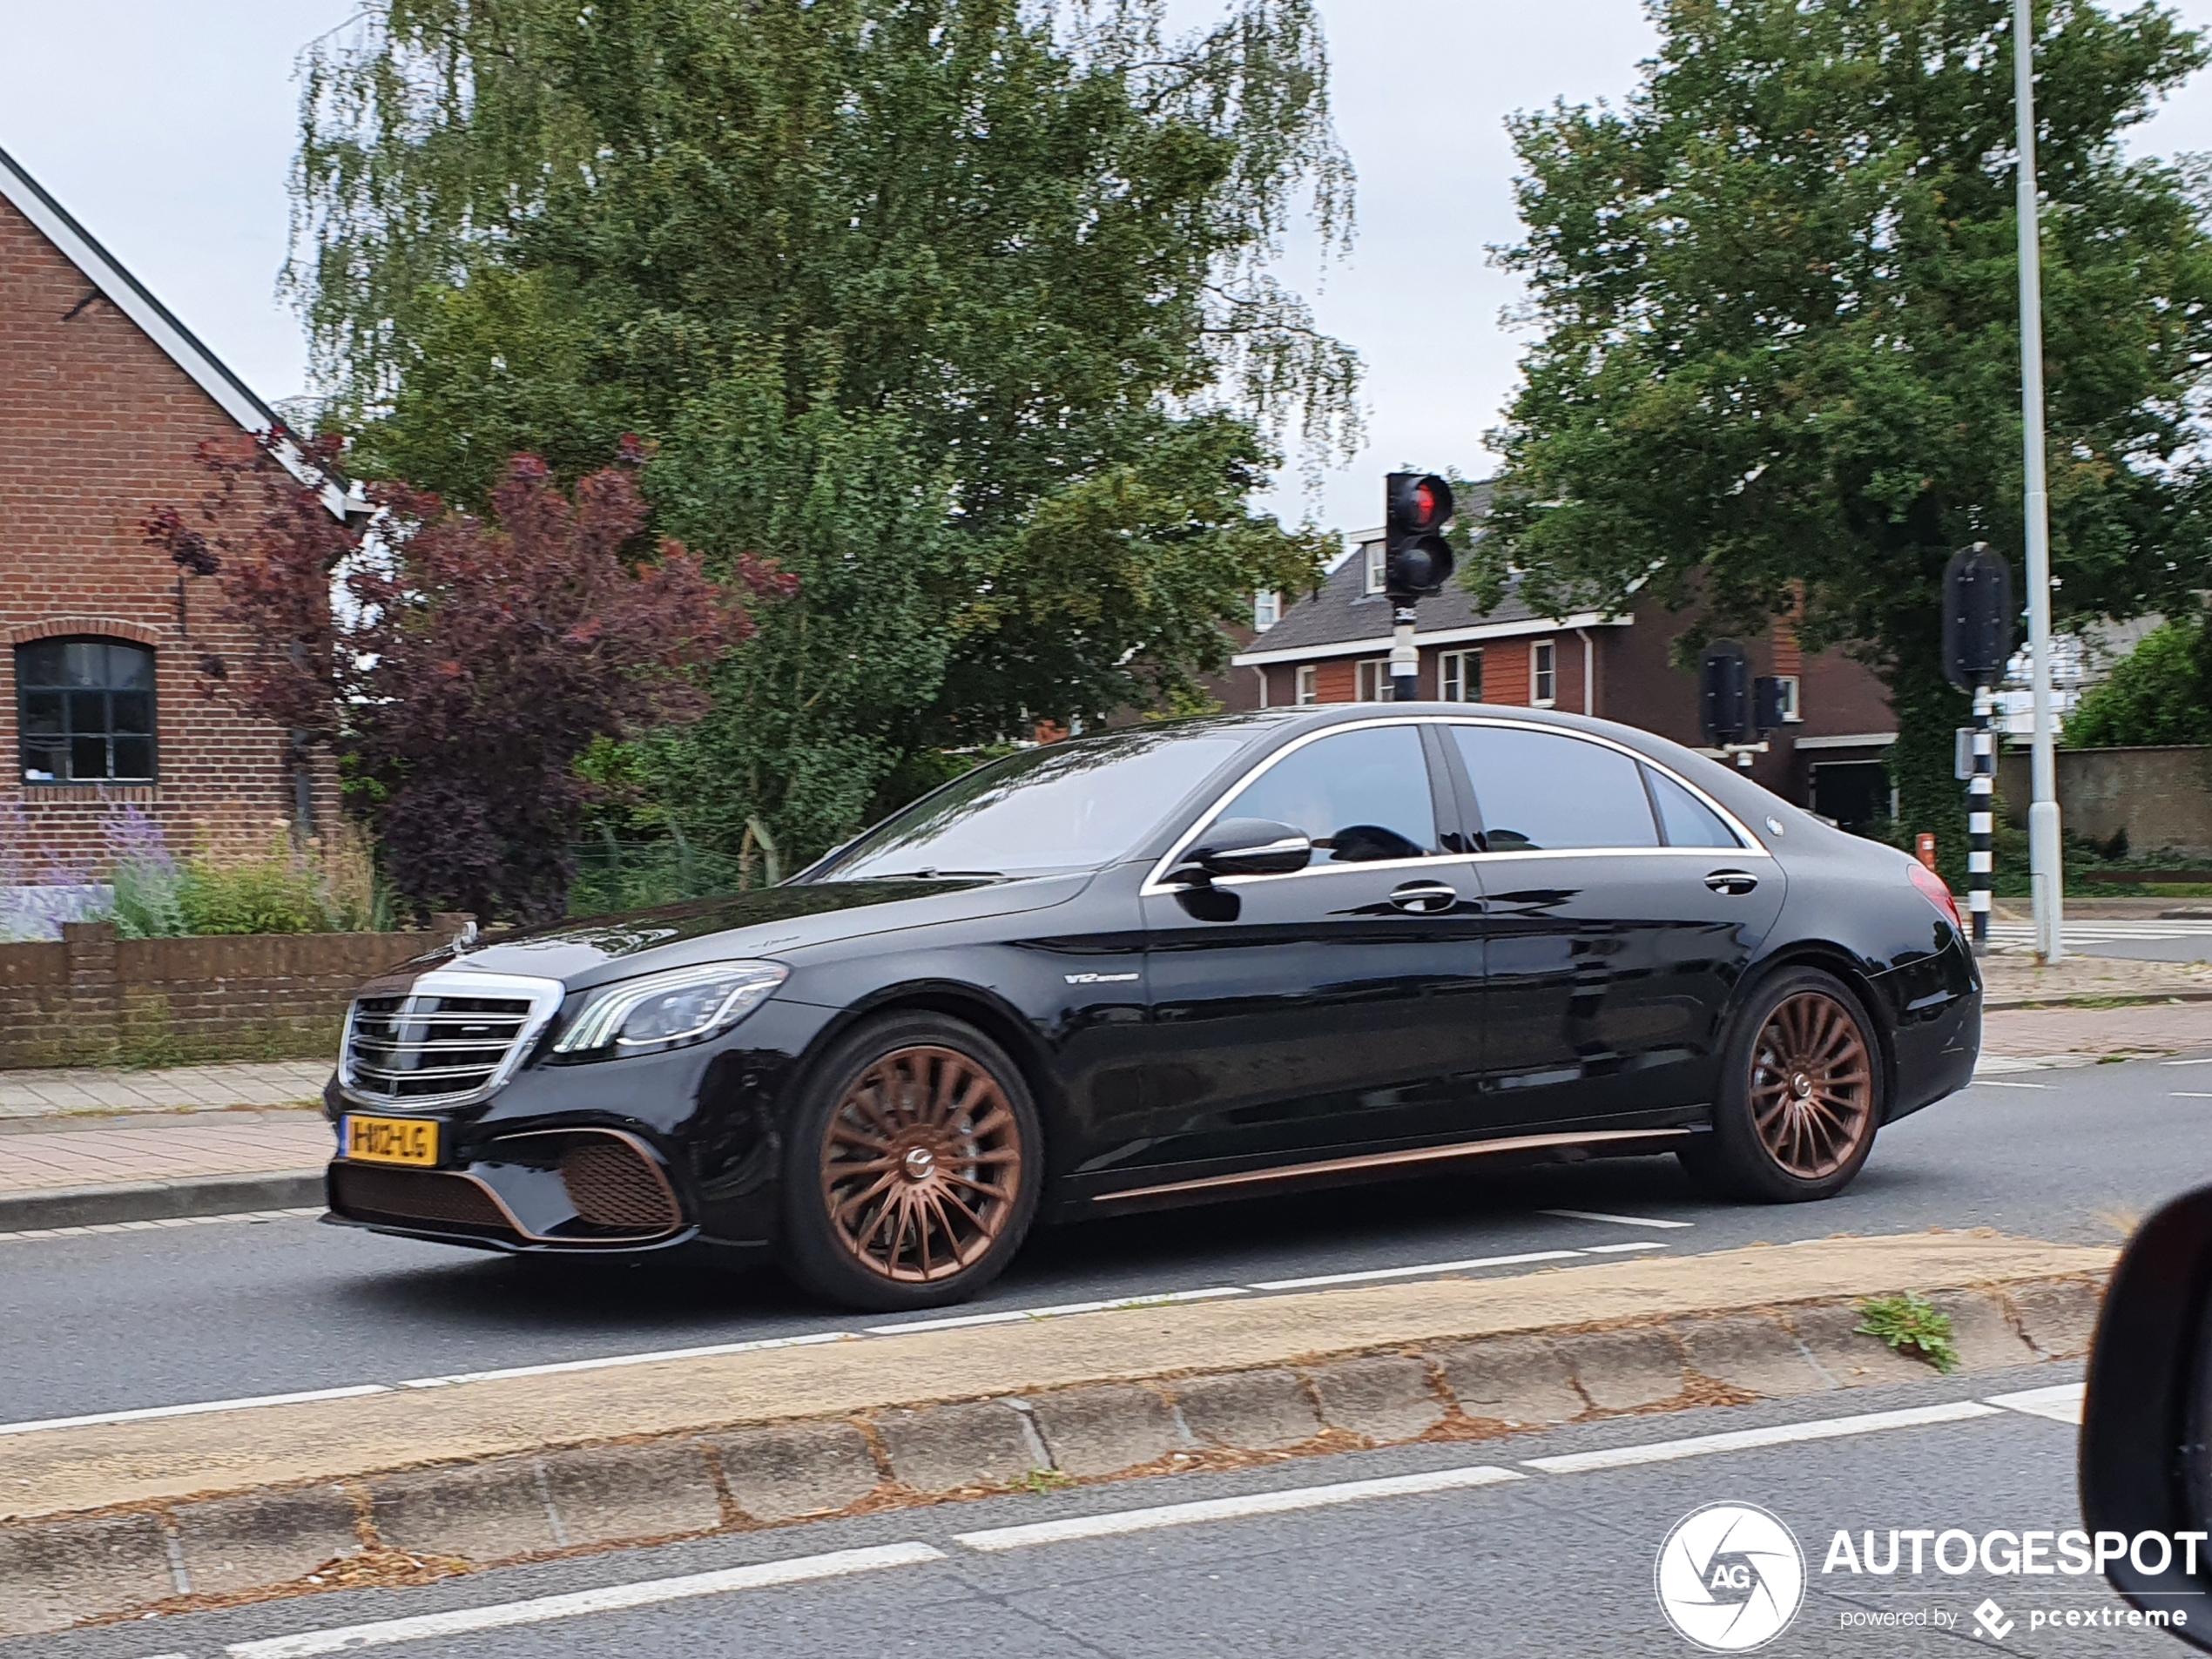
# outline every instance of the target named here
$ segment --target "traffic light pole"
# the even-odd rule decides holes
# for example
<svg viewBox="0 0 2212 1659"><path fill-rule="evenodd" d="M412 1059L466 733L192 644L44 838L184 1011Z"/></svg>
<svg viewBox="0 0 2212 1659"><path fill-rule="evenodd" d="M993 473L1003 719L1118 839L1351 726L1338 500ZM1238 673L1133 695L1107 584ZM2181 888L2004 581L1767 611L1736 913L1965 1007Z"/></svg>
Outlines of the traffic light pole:
<svg viewBox="0 0 2212 1659"><path fill-rule="evenodd" d="M1418 699L1419 650L1415 643L1416 607L1403 604L1393 606L1393 643L1390 659L1393 701L1411 702Z"/></svg>
<svg viewBox="0 0 2212 1659"><path fill-rule="evenodd" d="M1969 900L1973 947L1977 955L1986 954L1988 940L1993 872L1994 752L1993 716L1994 691L1986 682L1977 684L1974 692L1973 769L1969 779Z"/></svg>
<svg viewBox="0 0 2212 1659"><path fill-rule="evenodd" d="M2062 961L2062 849L2059 805L2055 794L2054 725L2051 705L2050 583L2040 310L2039 192L2036 185L2032 0L2014 0L2015 79L2018 157L2016 205L2021 341L2025 531L2033 695L2032 799L2029 818L2031 876L2037 954L2046 964Z"/></svg>

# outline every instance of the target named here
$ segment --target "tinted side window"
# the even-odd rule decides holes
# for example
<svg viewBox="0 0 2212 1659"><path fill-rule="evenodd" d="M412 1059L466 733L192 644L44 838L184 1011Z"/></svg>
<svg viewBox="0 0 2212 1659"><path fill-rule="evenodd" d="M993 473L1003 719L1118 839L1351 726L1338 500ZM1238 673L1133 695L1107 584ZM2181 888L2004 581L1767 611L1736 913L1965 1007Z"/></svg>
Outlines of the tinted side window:
<svg viewBox="0 0 2212 1659"><path fill-rule="evenodd" d="M1427 855L1437 849L1437 829L1426 762L1418 732L1409 725L1351 731L1322 738L1288 755L1236 796L1217 816L1271 820L1305 831L1331 861L1347 862Z"/></svg>
<svg viewBox="0 0 2212 1659"><path fill-rule="evenodd" d="M1518 728L1456 725L1449 728L1467 764L1491 851L1656 846L1659 840L1636 762L1621 752L1568 737Z"/></svg>
<svg viewBox="0 0 2212 1659"><path fill-rule="evenodd" d="M1647 767L1645 771L1668 845L1674 846L1738 848L1738 840L1708 806L1672 779Z"/></svg>

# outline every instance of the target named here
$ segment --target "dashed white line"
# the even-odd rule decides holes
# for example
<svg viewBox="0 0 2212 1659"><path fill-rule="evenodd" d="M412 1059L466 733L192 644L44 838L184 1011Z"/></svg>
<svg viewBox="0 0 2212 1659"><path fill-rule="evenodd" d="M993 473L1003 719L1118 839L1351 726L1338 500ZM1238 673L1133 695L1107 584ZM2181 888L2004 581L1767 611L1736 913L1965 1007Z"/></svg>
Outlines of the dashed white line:
<svg viewBox="0 0 2212 1659"><path fill-rule="evenodd" d="M1568 1209L1545 1209L1537 1213L1555 1217L1658 1229L1685 1229L1693 1227L1696 1224L1684 1221L1642 1217Z"/></svg>
<svg viewBox="0 0 2212 1659"><path fill-rule="evenodd" d="M168 1228L273 1221L317 1217L324 1213L322 1205L167 1218L157 1221L139 1221L97 1224L0 1232L0 1244L17 1241L42 1240L146 1231Z"/></svg>
<svg viewBox="0 0 2212 1659"><path fill-rule="evenodd" d="M430 1615L324 1629L230 1645L225 1651L233 1659L314 1659L314 1656L552 1621L742 1590L824 1579L943 1560L944 1553L923 1542L902 1542Z"/></svg>
<svg viewBox="0 0 2212 1659"><path fill-rule="evenodd" d="M2158 1062L2164 1066L2182 1067L2212 1064L2212 1055L2196 1058L2165 1061Z"/></svg>
<svg viewBox="0 0 2212 1659"><path fill-rule="evenodd" d="M1175 1292L981 1314L955 1316L863 1328L871 1335L883 1336L1018 1322L1072 1314L1136 1309L1250 1294L1249 1288L1223 1286Z"/></svg>
<svg viewBox="0 0 2212 1659"><path fill-rule="evenodd" d="M1283 1489L1243 1496L1136 1509L956 1534L954 1541L977 1551L994 1552L1248 1516L1279 1514L1374 1499L1479 1487L1523 1479L1514 1471L1493 1466L1474 1466L1401 1476Z"/></svg>
<svg viewBox="0 0 2212 1659"><path fill-rule="evenodd" d="M134 1409L0 1425L0 1436L18 1435L44 1430L99 1426L354 1398L393 1392L388 1384L367 1384L291 1393Z"/></svg>
<svg viewBox="0 0 2212 1659"><path fill-rule="evenodd" d="M2173 1091L2168 1097L2180 1098L2199 1098L2212 1099L2212 1094L2200 1091Z"/></svg>
<svg viewBox="0 0 2212 1659"><path fill-rule="evenodd" d="M2078 1382L1990 1397L1988 1404L2077 1426L2082 1420L2087 1385Z"/></svg>
<svg viewBox="0 0 2212 1659"><path fill-rule="evenodd" d="M664 1361L714 1357L855 1340L851 1332L826 1332L808 1334L600 1358L404 1380L391 1386L393 1389L426 1389L481 1382L602 1370Z"/></svg>
<svg viewBox="0 0 2212 1659"><path fill-rule="evenodd" d="M2001 1415L2000 1408L1972 1400L1930 1406L1876 1413L1527 1460L1527 1466L1551 1474L1575 1473L1672 1460L1710 1453L1842 1437L1861 1433Z"/></svg>
<svg viewBox="0 0 2212 1659"><path fill-rule="evenodd" d="M2043 1083L1979 1077L1971 1080L1970 1087L1996 1087L2015 1089L2044 1089L2053 1086Z"/></svg>
<svg viewBox="0 0 2212 1659"><path fill-rule="evenodd" d="M1583 1247L1583 1253L1595 1255L1620 1253L1649 1250L1665 1250L1672 1247L1662 1241L1633 1241Z"/></svg>
<svg viewBox="0 0 2212 1659"><path fill-rule="evenodd" d="M1264 1291L1285 1291L1433 1274L1441 1275L1467 1271L1573 1258L1585 1253L1581 1251L1561 1249L1385 1269L1351 1271L1280 1280L1255 1282L1254 1289Z"/></svg>

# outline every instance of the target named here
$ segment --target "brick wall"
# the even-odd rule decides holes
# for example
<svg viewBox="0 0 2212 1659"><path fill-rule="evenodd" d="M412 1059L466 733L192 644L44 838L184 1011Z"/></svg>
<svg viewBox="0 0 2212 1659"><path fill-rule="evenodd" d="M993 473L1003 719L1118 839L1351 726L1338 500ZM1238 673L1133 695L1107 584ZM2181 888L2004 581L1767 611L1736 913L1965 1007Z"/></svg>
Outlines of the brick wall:
<svg viewBox="0 0 2212 1659"><path fill-rule="evenodd" d="M176 846L260 845L292 809L292 779L285 733L203 698L195 665L208 652L236 655L237 644L215 624L219 580L186 577L141 537L140 523L157 505L196 503L209 482L192 458L203 439L239 437L237 425L10 205L0 200L0 810L20 804L35 846L45 856L85 869L98 863L100 819L119 802L132 802L161 822ZM148 786L24 786L18 758L13 645L63 632L122 637L155 648L158 780ZM317 815L327 823L337 802L327 770L318 787Z"/></svg>
<svg viewBox="0 0 2212 1659"><path fill-rule="evenodd" d="M111 923L67 924L62 942L0 944L0 1067L176 1063L233 1059L323 1056L334 1053L345 1006L360 983L430 948L431 938L421 934L317 934L118 941Z"/></svg>

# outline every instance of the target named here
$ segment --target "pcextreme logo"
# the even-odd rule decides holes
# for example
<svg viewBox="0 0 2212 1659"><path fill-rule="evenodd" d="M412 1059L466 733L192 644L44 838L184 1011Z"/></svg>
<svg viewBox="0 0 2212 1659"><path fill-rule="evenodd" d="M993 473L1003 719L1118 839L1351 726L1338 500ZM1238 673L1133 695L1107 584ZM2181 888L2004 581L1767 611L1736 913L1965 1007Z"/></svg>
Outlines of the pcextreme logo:
<svg viewBox="0 0 2212 1659"><path fill-rule="evenodd" d="M1718 1502L1702 1507L1678 1521L1660 1547L1655 1575L1657 1600L1676 1632L1700 1649L1722 1653L1746 1652L1765 1645L1789 1627L1802 1605L1805 1577L1805 1559L1792 1533L1774 1514L1754 1505Z"/></svg>

